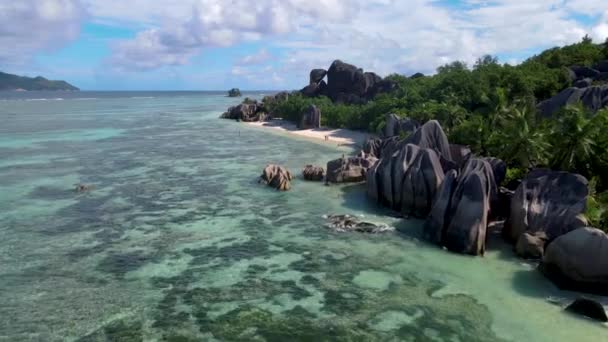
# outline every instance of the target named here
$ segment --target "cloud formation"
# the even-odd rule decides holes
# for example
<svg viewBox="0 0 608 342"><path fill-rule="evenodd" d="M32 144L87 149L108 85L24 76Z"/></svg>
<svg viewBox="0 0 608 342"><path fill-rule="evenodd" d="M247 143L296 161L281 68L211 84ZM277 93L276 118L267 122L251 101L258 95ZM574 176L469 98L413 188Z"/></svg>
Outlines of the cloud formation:
<svg viewBox="0 0 608 342"><path fill-rule="evenodd" d="M587 33L597 42L603 42L608 34L608 1L588 0L462 0L458 2L437 0L235 0L0 0L0 45L12 48L0 50L0 62L16 62L41 50L63 46L77 36L83 18L102 25L124 28L135 32L132 38L110 41L110 54L105 61L120 71L146 71L188 65L195 57L209 49L235 47L245 44L259 48L256 53L234 59L232 67L222 69L226 77L258 78L277 81L285 81L286 85L296 87L305 83L307 70L316 67L328 67L332 60L339 58L384 75L395 72L410 74L416 72L432 73L437 66L459 59L470 64L484 54L500 55L504 61L515 62L543 49L575 42ZM271 64L272 72L266 70Z"/></svg>
<svg viewBox="0 0 608 342"><path fill-rule="evenodd" d="M81 22L86 14L78 0L21 0L17 1L7 0L0 0L0 50L0 64L9 65L27 62L32 55L41 50L52 50L60 47L76 38L79 34Z"/></svg>
<svg viewBox="0 0 608 342"><path fill-rule="evenodd" d="M461 60L471 63L480 56L486 54L509 54L524 53L530 50L575 42L588 33L598 40L607 32L608 24L603 22L590 26L578 20L575 15L595 17L608 11L608 3L591 0L539 0L532 2L525 0L498 0L490 2L479 0L466 0L455 6L432 0L399 1L395 0L260 0L254 3L244 0L223 1L219 0L193 0L189 11L184 5L167 15L172 18L183 16L182 24L148 29L138 34L136 38L115 45L113 61L118 65L143 69L152 69L167 65L181 65L206 48L231 46L244 41L270 40L272 45L285 49L282 64L283 70L302 69L327 66L335 57L349 60L384 74L392 72L431 72L439 65L454 60ZM236 66L243 67L265 56L251 56L238 61Z"/></svg>

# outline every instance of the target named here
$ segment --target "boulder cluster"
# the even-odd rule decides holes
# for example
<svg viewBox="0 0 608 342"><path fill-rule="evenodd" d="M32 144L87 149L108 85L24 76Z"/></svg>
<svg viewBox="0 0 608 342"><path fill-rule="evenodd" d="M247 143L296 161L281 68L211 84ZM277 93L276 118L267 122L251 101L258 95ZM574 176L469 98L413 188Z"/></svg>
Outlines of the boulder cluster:
<svg viewBox="0 0 608 342"><path fill-rule="evenodd" d="M244 101L238 105L231 107L219 117L221 118L247 122L251 122L264 121L272 118L273 114L271 109L273 104L278 101L286 100L290 95L286 92L277 93L279 94L264 97L262 101L253 100L248 98L244 99Z"/></svg>
<svg viewBox="0 0 608 342"><path fill-rule="evenodd" d="M334 102L353 104L360 104L365 103L373 98L376 94L390 91L396 87L392 81L384 79L373 72L364 72L363 69L357 67L339 60L335 60L328 70L320 69L313 69L310 73L309 84L299 91L301 94L307 97L327 96Z"/></svg>
<svg viewBox="0 0 608 342"><path fill-rule="evenodd" d="M540 102L537 107L540 113L546 117L550 117L565 106L575 104L580 101L584 106L594 112L604 107L608 106L608 84L604 84L608 79L608 59L598 63L592 67L580 66L573 66L568 69L570 79L571 79L573 86L565 89L550 99Z"/></svg>
<svg viewBox="0 0 608 342"><path fill-rule="evenodd" d="M228 91L228 97L238 97L243 96L238 88L233 88Z"/></svg>

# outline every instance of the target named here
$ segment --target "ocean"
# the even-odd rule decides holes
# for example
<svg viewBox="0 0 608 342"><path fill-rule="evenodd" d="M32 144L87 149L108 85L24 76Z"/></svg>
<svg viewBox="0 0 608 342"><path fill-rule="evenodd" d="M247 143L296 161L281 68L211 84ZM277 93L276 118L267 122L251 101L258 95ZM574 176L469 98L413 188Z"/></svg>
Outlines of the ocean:
<svg viewBox="0 0 608 342"><path fill-rule="evenodd" d="M557 302L574 299L578 294L560 291L529 263L515 258L511 248L495 236L490 237L485 258L455 255L421 240L422 221L393 218L388 212L365 198L365 185L326 186L296 178L289 192L277 192L256 182L266 163L283 164L297 175L305 164L323 164L351 150L217 118L225 108L240 101L219 92L0 92L0 341L502 341L599 341L608 339L608 327L564 312ZM338 233L325 227L327 214L350 214L397 227L397 232L374 235ZM75 193L76 184L92 185L92 191ZM259 98L265 94L257 92L244 95Z"/></svg>

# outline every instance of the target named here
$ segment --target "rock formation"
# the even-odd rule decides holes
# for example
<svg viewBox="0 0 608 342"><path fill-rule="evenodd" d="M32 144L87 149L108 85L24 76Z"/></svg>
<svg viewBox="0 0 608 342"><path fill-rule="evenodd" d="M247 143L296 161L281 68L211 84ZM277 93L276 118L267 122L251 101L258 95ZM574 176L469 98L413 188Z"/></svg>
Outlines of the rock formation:
<svg viewBox="0 0 608 342"><path fill-rule="evenodd" d="M608 235L598 229L592 228L579 228L557 238L547 246L540 268L542 272L562 289L588 292L603 295L608 295Z"/></svg>
<svg viewBox="0 0 608 342"><path fill-rule="evenodd" d="M457 177L455 170L449 171L440 189L436 200L424 227L424 235L431 241L442 245L455 252L476 255L483 255L485 251L486 232L490 216L492 199L498 194L491 165L484 159L471 158Z"/></svg>
<svg viewBox="0 0 608 342"><path fill-rule="evenodd" d="M386 114L386 123L382 133L384 137L399 136L403 134L407 136L416 131L420 126L418 122L412 119L406 118L401 118L395 114Z"/></svg>
<svg viewBox="0 0 608 342"><path fill-rule="evenodd" d="M300 120L297 124L299 129L304 129L317 128L321 127L321 113L318 107L312 104L304 111Z"/></svg>
<svg viewBox="0 0 608 342"><path fill-rule="evenodd" d="M577 298L573 303L568 306L565 310L576 314L585 316L592 319L602 322L608 322L608 317L604 308L600 303L591 299L587 298Z"/></svg>
<svg viewBox="0 0 608 342"><path fill-rule="evenodd" d="M594 112L604 107L608 106L608 84L596 85L592 85L597 82L604 82L608 81L608 60L604 60L599 62L591 68L584 66L573 66L568 69L573 87L565 89L553 97L538 104L537 108L544 117L550 117L565 106L575 104L580 101L584 106Z"/></svg>
<svg viewBox="0 0 608 342"><path fill-rule="evenodd" d="M568 232L586 225L583 215L588 194L588 181L580 175L543 169L538 169L533 171L524 179L515 192L511 201L511 207L509 216L502 233L508 240L516 244L520 238L525 239L529 237L521 237L525 233L534 236L542 236L545 241L549 242Z"/></svg>
<svg viewBox="0 0 608 342"><path fill-rule="evenodd" d="M425 217L430 210L436 193L443 180L444 175L438 155L434 150L417 146L412 144L405 144L389 156L385 156L373 167L369 171L367 177L367 191L370 197L390 207L407 215L412 215L418 217Z"/></svg>
<svg viewBox="0 0 608 342"><path fill-rule="evenodd" d="M294 178L290 172L285 168L281 166L271 164L266 166L262 173L260 177L260 182L264 183L280 191L287 191L291 189L290 181Z"/></svg>
<svg viewBox="0 0 608 342"><path fill-rule="evenodd" d="M330 215L327 217L328 221L328 227L340 232L353 232L370 233L374 234L386 232L395 230L394 228L389 226L385 224L376 224L369 222L363 221L356 217L349 215Z"/></svg>
<svg viewBox="0 0 608 342"><path fill-rule="evenodd" d="M584 106L594 112L595 112L604 107L608 106L608 84L591 86L584 88L579 88L573 87L565 89L553 97L538 104L537 108L544 117L550 117L557 112L563 107L569 105L573 105L580 101Z"/></svg>
<svg viewBox="0 0 608 342"><path fill-rule="evenodd" d="M327 162L327 171L326 180L330 183L346 183L361 182L366 180L366 175L369 169L376 163L377 159L371 156L358 156L354 157L344 157Z"/></svg>
<svg viewBox="0 0 608 342"><path fill-rule="evenodd" d="M237 120L246 122L263 121L270 119L274 116L272 109L275 103L279 101L283 101L288 99L289 95L287 92L281 92L274 95L265 96L261 102L253 99L245 98L241 104L231 107L224 113L220 117L220 118Z"/></svg>
<svg viewBox="0 0 608 342"><path fill-rule="evenodd" d="M325 177L325 171L323 167L311 165L306 165L302 172L305 180L314 181L322 181Z"/></svg>
<svg viewBox="0 0 608 342"><path fill-rule="evenodd" d="M371 99L378 93L391 91L395 87L394 83L388 80L384 80L374 73L368 72L363 72L363 70L352 65L338 60L333 62L328 71L321 69L313 69L310 73L309 84L299 92L308 97L326 96L333 100L331 101L352 104L359 104L364 103ZM327 83L323 80L327 76Z"/></svg>

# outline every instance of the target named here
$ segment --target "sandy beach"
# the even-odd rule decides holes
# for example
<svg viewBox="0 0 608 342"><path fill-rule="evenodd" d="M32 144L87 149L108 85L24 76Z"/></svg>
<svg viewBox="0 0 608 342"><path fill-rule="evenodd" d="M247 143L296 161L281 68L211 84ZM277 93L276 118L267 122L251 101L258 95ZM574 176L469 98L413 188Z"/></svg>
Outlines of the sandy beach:
<svg viewBox="0 0 608 342"><path fill-rule="evenodd" d="M287 133L328 143L340 146L363 146L365 140L371 136L370 133L345 129L338 129L320 128L299 130L295 124L290 122L278 119L264 122L246 122L246 124L253 126L272 129Z"/></svg>

